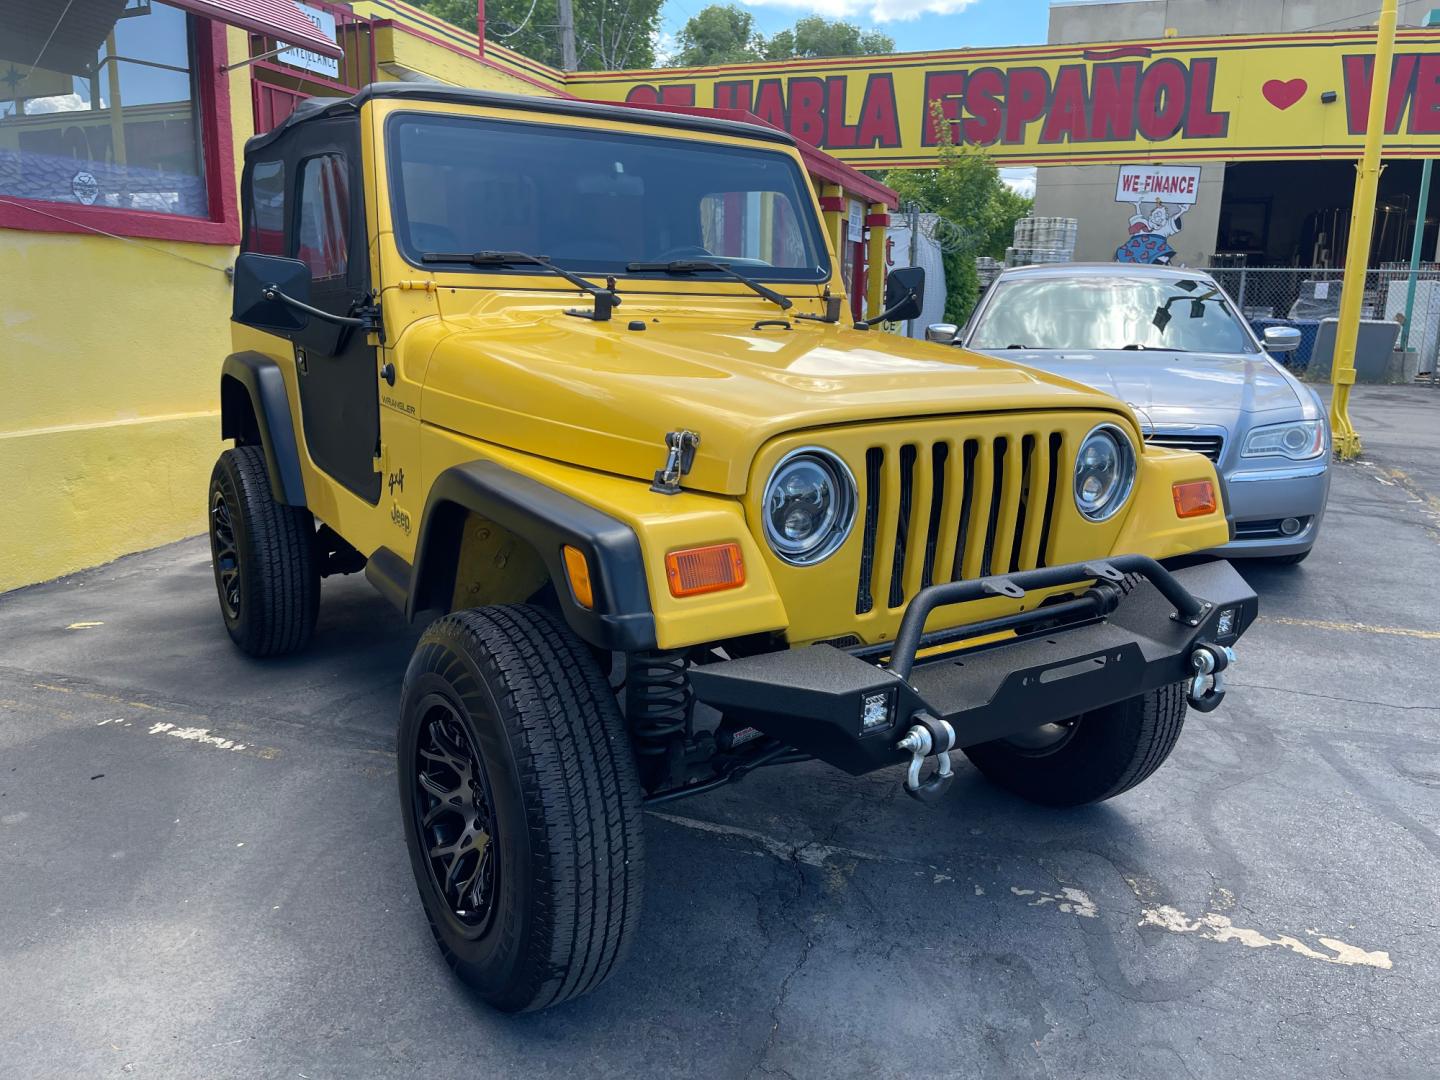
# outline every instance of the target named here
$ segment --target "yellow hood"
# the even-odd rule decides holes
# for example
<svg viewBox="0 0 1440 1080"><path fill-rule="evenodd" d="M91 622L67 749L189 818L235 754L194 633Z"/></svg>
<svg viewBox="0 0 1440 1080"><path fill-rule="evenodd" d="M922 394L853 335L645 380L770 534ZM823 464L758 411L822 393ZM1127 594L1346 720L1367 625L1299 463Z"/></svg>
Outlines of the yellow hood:
<svg viewBox="0 0 1440 1080"><path fill-rule="evenodd" d="M493 443L649 481L664 462L664 436L671 431L691 428L702 438L686 488L741 495L753 457L766 441L780 434L844 424L951 414L1079 408L1126 411L1115 399L1063 379L950 347L798 320L792 328L751 328L757 317L773 318L749 304L688 315L623 305L606 324L567 316L552 302L448 320L427 365L421 411L423 421Z"/></svg>

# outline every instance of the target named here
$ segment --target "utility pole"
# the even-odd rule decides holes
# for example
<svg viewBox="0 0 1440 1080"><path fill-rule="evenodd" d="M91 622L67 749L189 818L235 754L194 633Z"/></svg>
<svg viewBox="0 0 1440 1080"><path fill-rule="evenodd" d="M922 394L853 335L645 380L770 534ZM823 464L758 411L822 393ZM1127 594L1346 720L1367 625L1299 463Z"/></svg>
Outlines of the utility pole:
<svg viewBox="0 0 1440 1080"><path fill-rule="evenodd" d="M1390 87L1398 0L1383 0L1378 27L1371 84L1368 120L1363 153L1358 166L1340 312L1331 372L1333 388L1330 413L1334 454L1342 460L1357 457L1363 447L1348 414L1350 390L1356 379L1355 362L1359 325L1368 267L1381 168L1381 153Z"/></svg>
<svg viewBox="0 0 1440 1080"><path fill-rule="evenodd" d="M566 71L575 71L578 67L576 48L574 18L572 0L557 0L557 22L559 31L562 57L562 69Z"/></svg>

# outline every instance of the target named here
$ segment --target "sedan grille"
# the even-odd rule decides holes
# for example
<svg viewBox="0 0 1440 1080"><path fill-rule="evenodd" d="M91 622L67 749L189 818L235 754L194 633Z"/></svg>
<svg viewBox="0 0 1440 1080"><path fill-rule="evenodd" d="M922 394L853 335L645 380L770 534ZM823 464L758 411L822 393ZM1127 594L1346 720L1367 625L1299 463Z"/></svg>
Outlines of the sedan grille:
<svg viewBox="0 0 1440 1080"><path fill-rule="evenodd" d="M1044 567L1060 478L1069 474L1060 468L1062 437L1058 432L872 446L866 450L863 474L862 546L855 613L870 613L878 603L895 610L928 585Z"/></svg>
<svg viewBox="0 0 1440 1080"><path fill-rule="evenodd" d="M1224 442L1223 436L1215 434L1199 434L1184 432L1169 432L1157 431L1146 435L1146 444L1171 449L1190 450L1201 454L1213 462L1218 462L1222 453Z"/></svg>

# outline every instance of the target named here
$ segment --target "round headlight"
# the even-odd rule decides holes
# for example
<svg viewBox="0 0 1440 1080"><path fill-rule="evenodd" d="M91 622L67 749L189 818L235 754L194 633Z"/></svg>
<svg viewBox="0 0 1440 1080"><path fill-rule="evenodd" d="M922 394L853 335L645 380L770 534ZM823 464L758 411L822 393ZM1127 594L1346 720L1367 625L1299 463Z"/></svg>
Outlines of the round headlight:
<svg viewBox="0 0 1440 1080"><path fill-rule="evenodd" d="M1086 519L1097 522L1109 519L1124 505L1133 487L1136 474L1136 457L1132 443L1122 430L1115 425L1103 424L1092 430L1082 442L1075 462L1074 495L1077 508Z"/></svg>
<svg viewBox="0 0 1440 1080"><path fill-rule="evenodd" d="M825 559L843 544L853 524L857 498L855 480L845 463L831 452L814 447L793 451L779 462L766 485L762 507L763 525L767 540L782 560L797 565L809 565Z"/></svg>

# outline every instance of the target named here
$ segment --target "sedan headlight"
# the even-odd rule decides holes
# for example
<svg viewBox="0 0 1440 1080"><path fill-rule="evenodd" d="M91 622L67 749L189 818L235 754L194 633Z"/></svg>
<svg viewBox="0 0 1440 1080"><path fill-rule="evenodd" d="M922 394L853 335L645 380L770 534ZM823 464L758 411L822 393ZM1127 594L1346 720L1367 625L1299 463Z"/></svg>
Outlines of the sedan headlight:
<svg viewBox="0 0 1440 1080"><path fill-rule="evenodd" d="M1292 460L1304 460L1317 457L1326 451L1325 421L1316 419L1257 427L1251 430L1247 436L1242 449L1242 457L1283 456Z"/></svg>
<svg viewBox="0 0 1440 1080"><path fill-rule="evenodd" d="M853 474L841 459L831 452L817 447L808 447L790 453L779 462L766 485L762 508L764 532L770 545L781 559L795 565L812 565L828 557L843 544L853 526L857 502L857 489Z"/></svg>
<svg viewBox="0 0 1440 1080"><path fill-rule="evenodd" d="M1074 496L1077 508L1086 519L1097 522L1104 521L1115 515L1127 501L1135 482L1137 463L1134 447L1128 436L1115 424L1103 424L1093 429L1084 439L1076 456L1074 478Z"/></svg>

